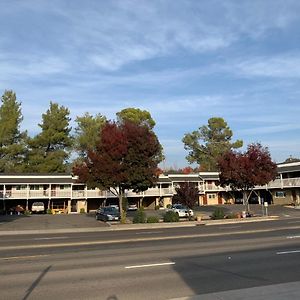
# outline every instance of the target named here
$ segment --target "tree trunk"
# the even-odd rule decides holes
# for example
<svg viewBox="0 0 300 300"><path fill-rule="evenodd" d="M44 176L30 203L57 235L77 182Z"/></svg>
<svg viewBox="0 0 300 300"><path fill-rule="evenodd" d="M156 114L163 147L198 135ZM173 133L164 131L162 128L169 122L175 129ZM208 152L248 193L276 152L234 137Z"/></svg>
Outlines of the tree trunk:
<svg viewBox="0 0 300 300"><path fill-rule="evenodd" d="M119 186L119 204L120 218L120 222L123 224L127 223L126 222L126 209L125 211L123 205L124 195L124 191L121 186L120 188Z"/></svg>
<svg viewBox="0 0 300 300"><path fill-rule="evenodd" d="M250 210L249 204L249 200L247 196L247 191L243 191L243 204L244 202L246 212L249 212Z"/></svg>

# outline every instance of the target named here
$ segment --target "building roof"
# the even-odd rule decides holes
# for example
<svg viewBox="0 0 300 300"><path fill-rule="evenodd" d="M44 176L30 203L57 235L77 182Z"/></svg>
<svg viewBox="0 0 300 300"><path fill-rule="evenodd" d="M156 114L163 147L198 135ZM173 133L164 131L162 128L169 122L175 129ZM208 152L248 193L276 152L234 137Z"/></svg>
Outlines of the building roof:
<svg viewBox="0 0 300 300"><path fill-rule="evenodd" d="M0 174L0 184L68 184L75 183L77 178L69 174L34 174Z"/></svg>
<svg viewBox="0 0 300 300"><path fill-rule="evenodd" d="M294 162L290 163L282 163L277 165L278 171L278 173L282 173L295 172L299 172L300 170L300 162Z"/></svg>

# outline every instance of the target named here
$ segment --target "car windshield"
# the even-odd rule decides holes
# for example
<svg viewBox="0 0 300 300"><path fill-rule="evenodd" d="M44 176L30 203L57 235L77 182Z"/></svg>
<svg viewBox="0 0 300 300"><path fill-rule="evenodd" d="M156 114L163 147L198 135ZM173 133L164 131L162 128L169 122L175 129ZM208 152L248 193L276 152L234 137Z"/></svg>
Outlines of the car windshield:
<svg viewBox="0 0 300 300"><path fill-rule="evenodd" d="M173 208L180 209L185 209L187 208L180 204L176 204L178 205L173 205Z"/></svg>
<svg viewBox="0 0 300 300"><path fill-rule="evenodd" d="M119 210L117 208L113 207L106 207L101 210L105 213L111 213L115 214L119 212Z"/></svg>

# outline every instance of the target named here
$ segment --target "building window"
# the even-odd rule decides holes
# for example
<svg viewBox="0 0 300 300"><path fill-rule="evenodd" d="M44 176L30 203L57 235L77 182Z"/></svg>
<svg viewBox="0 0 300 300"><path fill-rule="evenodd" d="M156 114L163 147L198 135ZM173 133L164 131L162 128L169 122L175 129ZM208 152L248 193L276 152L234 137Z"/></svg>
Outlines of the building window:
<svg viewBox="0 0 300 300"><path fill-rule="evenodd" d="M17 185L16 188L16 190L25 190L26 189L26 185Z"/></svg>
<svg viewBox="0 0 300 300"><path fill-rule="evenodd" d="M59 189L62 190L68 189L71 187L68 185L59 185Z"/></svg>
<svg viewBox="0 0 300 300"><path fill-rule="evenodd" d="M40 190L40 185L31 185L30 188L30 190Z"/></svg>
<svg viewBox="0 0 300 300"><path fill-rule="evenodd" d="M210 199L215 199L216 198L216 194L209 194L208 197Z"/></svg>
<svg viewBox="0 0 300 300"><path fill-rule="evenodd" d="M286 196L286 195L285 191L276 191L275 193L275 197L278 198L285 198Z"/></svg>

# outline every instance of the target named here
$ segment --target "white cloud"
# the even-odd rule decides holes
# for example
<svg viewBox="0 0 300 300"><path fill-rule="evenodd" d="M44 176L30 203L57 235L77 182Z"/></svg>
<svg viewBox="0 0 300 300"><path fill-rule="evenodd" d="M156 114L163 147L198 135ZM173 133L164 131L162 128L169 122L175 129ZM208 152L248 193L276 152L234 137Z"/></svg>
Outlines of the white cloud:
<svg viewBox="0 0 300 300"><path fill-rule="evenodd" d="M65 72L68 68L68 64L62 59L58 57L49 57L33 56L25 54L19 57L15 57L10 54L4 55L3 52L0 56L0 70L1 68L0 78L2 77L7 80L9 78L15 79L16 78L20 78L20 76L34 76L32 77L54 74Z"/></svg>
<svg viewBox="0 0 300 300"><path fill-rule="evenodd" d="M300 54L286 54L282 55L274 56L257 57L238 62L233 65L227 67L231 70L245 76L258 77L258 76L263 77L288 78L300 78Z"/></svg>

